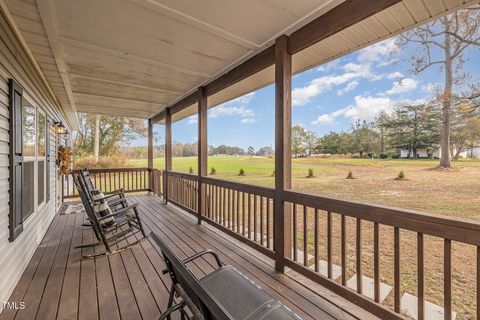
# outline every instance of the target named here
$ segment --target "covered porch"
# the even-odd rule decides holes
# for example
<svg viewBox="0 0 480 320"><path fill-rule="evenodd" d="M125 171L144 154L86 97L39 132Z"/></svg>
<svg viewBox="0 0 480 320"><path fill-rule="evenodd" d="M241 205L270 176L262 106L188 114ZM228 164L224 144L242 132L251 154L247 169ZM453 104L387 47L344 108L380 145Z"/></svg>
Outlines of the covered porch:
<svg viewBox="0 0 480 320"><path fill-rule="evenodd" d="M254 10L231 1L220 10L209 10L199 2L183 2L128 0L119 5L113 1L30 1L0 0L1 9L12 24L34 65L31 69L41 75L36 81L47 83L48 91L64 114L62 118L70 129L78 127L76 111L139 118L148 120L148 167L91 170L95 186L107 193L120 187L133 194L127 199L138 204L147 230L156 233L182 258L205 248L217 251L226 263L231 264L304 319L403 319L409 317L431 319L429 305L425 299L426 285L425 269L429 262L424 237L434 237L443 262L440 271L443 286L440 318L447 320L454 318L452 287L452 258L455 254L453 244L467 246L475 252L471 267L476 317L480 318L480 224L473 221L292 191L292 78L295 74L390 37L454 10L470 5L475 1L389 0L306 1L295 7L294 2L265 6L263 1L251 1L257 5L253 24L244 23ZM86 216L67 199L79 196L67 174L56 192L65 203L61 213L57 214L8 301L25 304L3 309L0 319L157 319L166 306L170 281L162 272L164 265L159 249L150 239L116 255L85 260L80 257L93 251L74 247L93 241L93 231L83 226ZM208 175L208 109L273 83L275 87L275 188L263 187L215 179ZM172 168L172 123L195 115L198 122L198 175L174 172ZM401 255L408 234L409 241L414 243L416 295L407 313ZM165 169L153 167L153 126L158 123L165 125ZM195 263L192 270L198 278L212 270L211 260ZM380 248L387 237L390 245L387 253ZM261 25L262 32L250 27L256 24ZM387 284L386 271L393 277ZM384 268L384 260L392 263Z"/></svg>

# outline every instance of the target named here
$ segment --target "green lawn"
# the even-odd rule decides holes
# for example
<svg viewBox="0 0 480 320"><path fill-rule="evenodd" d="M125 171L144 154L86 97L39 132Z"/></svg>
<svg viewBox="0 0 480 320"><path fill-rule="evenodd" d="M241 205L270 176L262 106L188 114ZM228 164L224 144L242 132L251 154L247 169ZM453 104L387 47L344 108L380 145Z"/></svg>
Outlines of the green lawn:
<svg viewBox="0 0 480 320"><path fill-rule="evenodd" d="M480 200L478 196L480 189L480 161L466 160L455 162L453 170L445 171L434 170L439 160L422 160L394 159L382 160L339 158L299 158L292 161L293 190L304 191L347 199L356 200L458 216L480 219ZM274 186L273 172L274 168L274 158L239 156L230 156L220 157L214 156L208 158L208 168L215 167L217 173L214 177L245 183L268 186ZM197 157L179 157L173 159L173 171L188 172L190 167L197 171ZM145 167L147 163L146 159L128 161L130 166ZM406 181L399 181L394 179L400 171L405 171ZM154 159L154 168L164 168L163 159ZM309 167L314 170L315 178L306 178ZM344 179L351 170L355 179L351 180ZM239 169L245 169L246 176L238 176Z"/></svg>

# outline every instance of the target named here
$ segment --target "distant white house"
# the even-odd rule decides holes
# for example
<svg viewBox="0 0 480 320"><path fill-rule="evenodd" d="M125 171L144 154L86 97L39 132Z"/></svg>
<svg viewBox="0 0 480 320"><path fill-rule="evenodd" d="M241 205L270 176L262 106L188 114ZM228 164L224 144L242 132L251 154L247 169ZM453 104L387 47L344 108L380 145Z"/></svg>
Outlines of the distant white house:
<svg viewBox="0 0 480 320"><path fill-rule="evenodd" d="M416 152L417 150L417 158L441 158L441 148L437 148L432 146L418 146ZM471 148L465 150L460 153L460 158L469 158L480 159L480 146ZM408 146L404 146L399 148L400 154L400 158L413 158L413 152L412 148Z"/></svg>
<svg viewBox="0 0 480 320"><path fill-rule="evenodd" d="M430 146L419 146L416 148L417 158L439 158L439 148L434 147ZM400 154L400 158L414 158L413 154L413 150L414 149L409 146L403 146L399 148Z"/></svg>

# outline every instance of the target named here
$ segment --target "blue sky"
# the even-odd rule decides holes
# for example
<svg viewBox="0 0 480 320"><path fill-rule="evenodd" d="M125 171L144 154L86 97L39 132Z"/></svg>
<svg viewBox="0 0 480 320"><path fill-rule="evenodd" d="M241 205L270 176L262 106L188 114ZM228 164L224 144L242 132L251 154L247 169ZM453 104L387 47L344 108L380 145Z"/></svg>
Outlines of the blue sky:
<svg viewBox="0 0 480 320"><path fill-rule="evenodd" d="M433 67L416 76L412 72L411 57L414 52L414 47L398 48L394 39L389 39L309 70L295 76L292 85L293 125L302 125L305 129L314 131L321 136L333 130L337 132L350 129L351 123L357 119L366 120L373 120L382 109L390 113L397 105L422 102L430 99L443 86L442 73L437 67ZM208 113L208 145L218 146L224 144L246 148L252 146L257 149L263 146L274 146L274 87L271 85L211 109ZM182 143L197 141L197 124L196 115L173 124L173 139ZM466 61L463 70L471 75L470 83L478 82L480 66L480 48L468 50L465 55ZM156 126L155 130L159 131L159 144L163 143L164 126ZM135 141L135 145L146 145L146 139Z"/></svg>

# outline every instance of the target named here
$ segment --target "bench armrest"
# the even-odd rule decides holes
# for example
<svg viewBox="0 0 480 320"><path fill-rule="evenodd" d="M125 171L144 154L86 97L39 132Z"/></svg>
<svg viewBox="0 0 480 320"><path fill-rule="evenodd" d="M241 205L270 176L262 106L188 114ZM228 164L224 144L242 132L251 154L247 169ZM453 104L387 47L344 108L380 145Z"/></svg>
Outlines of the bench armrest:
<svg viewBox="0 0 480 320"><path fill-rule="evenodd" d="M207 254L208 254L212 255L215 259L217 263L219 268L223 266L223 264L220 259L217 253L211 250L203 250L189 257L182 261L185 263L185 264L195 260Z"/></svg>
<svg viewBox="0 0 480 320"><path fill-rule="evenodd" d="M172 313L178 310L180 310L180 312L182 312L186 305L186 303L182 301L183 302L177 303L179 304L174 305L166 310L165 312L161 314L161 316L159 320L162 320L169 319Z"/></svg>

